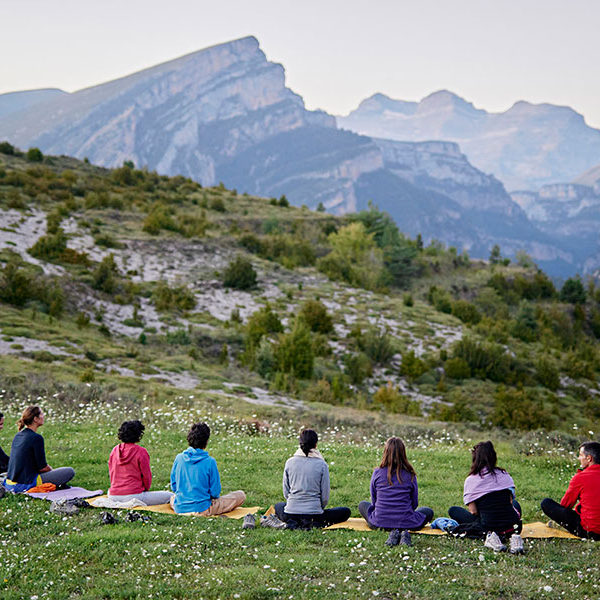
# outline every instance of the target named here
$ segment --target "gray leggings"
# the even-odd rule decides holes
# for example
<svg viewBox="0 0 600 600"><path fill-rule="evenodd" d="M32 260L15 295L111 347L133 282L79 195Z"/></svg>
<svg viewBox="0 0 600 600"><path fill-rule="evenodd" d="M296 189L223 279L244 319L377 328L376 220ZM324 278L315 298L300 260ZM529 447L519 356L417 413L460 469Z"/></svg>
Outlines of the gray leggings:
<svg viewBox="0 0 600 600"><path fill-rule="evenodd" d="M148 506L153 505L169 503L171 498L174 494L168 491L145 491L137 494L121 495L109 495L108 498L113 501L118 502L126 502L133 499L137 499L143 502Z"/></svg>
<svg viewBox="0 0 600 600"><path fill-rule="evenodd" d="M66 484L74 478L75 472L73 468L69 467L63 467L59 468L53 469L51 471L45 472L40 474L41 476L42 483L52 483L58 487Z"/></svg>

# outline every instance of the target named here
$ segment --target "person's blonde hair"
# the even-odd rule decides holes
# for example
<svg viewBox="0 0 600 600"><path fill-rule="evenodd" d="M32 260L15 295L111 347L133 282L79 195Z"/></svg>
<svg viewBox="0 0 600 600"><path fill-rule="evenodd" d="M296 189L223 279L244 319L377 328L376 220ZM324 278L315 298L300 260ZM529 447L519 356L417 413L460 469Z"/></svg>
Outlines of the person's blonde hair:
<svg viewBox="0 0 600 600"><path fill-rule="evenodd" d="M401 439L397 437L391 437L386 441L380 468L387 468L387 477L389 485L392 485L392 473L395 472L398 482L402 483L401 473L403 470L408 472L411 476L412 481L416 475L414 469L407 458L405 445Z"/></svg>
<svg viewBox="0 0 600 600"><path fill-rule="evenodd" d="M27 426L31 425L36 417L39 417L42 411L38 406L28 406L23 412L21 417L17 423L18 431L20 431Z"/></svg>

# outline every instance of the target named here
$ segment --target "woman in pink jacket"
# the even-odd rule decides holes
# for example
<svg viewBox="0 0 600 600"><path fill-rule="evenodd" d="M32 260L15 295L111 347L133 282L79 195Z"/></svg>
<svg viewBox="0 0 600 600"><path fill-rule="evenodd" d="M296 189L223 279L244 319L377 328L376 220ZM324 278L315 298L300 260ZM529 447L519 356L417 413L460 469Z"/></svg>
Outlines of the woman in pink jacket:
<svg viewBox="0 0 600 600"><path fill-rule="evenodd" d="M118 438L123 442L113 448L108 461L111 485L108 494L110 500L117 502L125 502L136 499L147 505L152 505L168 503L173 493L166 491L149 491L152 481L148 451L138 444L145 429L144 425L138 420L122 422L118 432Z"/></svg>

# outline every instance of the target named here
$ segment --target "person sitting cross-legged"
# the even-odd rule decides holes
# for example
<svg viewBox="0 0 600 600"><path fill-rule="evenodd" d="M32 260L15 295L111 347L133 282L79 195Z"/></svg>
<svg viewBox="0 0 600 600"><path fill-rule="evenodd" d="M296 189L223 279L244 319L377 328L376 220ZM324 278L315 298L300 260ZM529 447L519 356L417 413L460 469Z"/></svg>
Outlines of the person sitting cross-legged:
<svg viewBox="0 0 600 600"><path fill-rule="evenodd" d="M114 447L110 455L108 463L111 486L108 493L110 499L116 502L126 502L136 499L147 505L168 504L173 494L168 491L149 491L152 483L152 476L148 451L138 444L146 427L139 420L123 421L118 431L118 437L121 443Z"/></svg>
<svg viewBox="0 0 600 600"><path fill-rule="evenodd" d="M580 446L578 459L581 467L576 475L572 478L560 504L549 498L545 498L541 503L541 508L546 515L572 533L580 537L600 541L600 442L586 442Z"/></svg>
<svg viewBox="0 0 600 600"><path fill-rule="evenodd" d="M174 495L171 500L171 504L175 513L202 516L213 516L229 512L242 505L246 498L245 492L239 490L220 496L221 490L221 482L216 460L210 456L205 449L210 436L210 427L205 423L197 423L192 426L187 436L189 447L175 458L170 477L171 485Z"/></svg>
<svg viewBox="0 0 600 600"><path fill-rule="evenodd" d="M350 518L351 512L349 508L345 507L326 508L330 494L330 485L329 468L323 457L317 449L318 435L313 429L304 429L299 436L299 448L286 462L283 475L283 494L286 501L277 503L274 507L278 519L287 524L287 528L299 528L306 529L324 527L345 521ZM267 521L266 526L273 526Z"/></svg>

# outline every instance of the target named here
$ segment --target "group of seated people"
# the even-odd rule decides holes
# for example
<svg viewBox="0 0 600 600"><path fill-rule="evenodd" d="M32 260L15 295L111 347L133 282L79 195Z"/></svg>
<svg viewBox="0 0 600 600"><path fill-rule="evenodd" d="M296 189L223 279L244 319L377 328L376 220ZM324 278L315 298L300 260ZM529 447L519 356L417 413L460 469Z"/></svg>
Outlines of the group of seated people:
<svg viewBox="0 0 600 600"><path fill-rule="evenodd" d="M176 514L211 516L227 513L243 504L247 496L241 489L221 496L221 483L216 461L206 451L211 429L204 423L193 424L187 435L188 448L176 456L171 471L170 481L171 491L151 491L152 476L148 451L139 445L145 426L138 420L123 422L118 431L119 444L111 451L108 463L110 479L109 499L118 503L136 500L146 505L170 503ZM463 502L466 507L452 506L448 512L454 532L462 532L473 537L519 535L522 529L522 510L517 500L514 481L507 471L497 466L497 457L492 441L477 443L472 450L472 465L464 484ZM359 502L358 510L370 527L391 531L388 543L410 543L409 530L417 530L433 520L433 509L419 506L416 472L407 457L405 445L399 437L391 437L385 443L381 463L373 472L370 484L370 501ZM283 476L283 501L275 504L275 515L268 520L266 526L296 528L324 527L349 520L351 512L347 507L327 508L330 492L329 467L317 448L318 438L316 431L305 429L299 435L299 449L286 461ZM17 493L27 491L42 483L53 483L58 487L65 486L75 475L71 467L51 468L46 461L43 437L37 431L44 423L44 414L38 406L29 406L18 421L18 431L13 440L9 458L0 448L0 472L6 468L3 488ZM579 449L580 470L572 479L560 504L546 497L540 507L551 519L579 537L600 540L600 442L585 442ZM0 412L0 430L5 422Z"/></svg>

